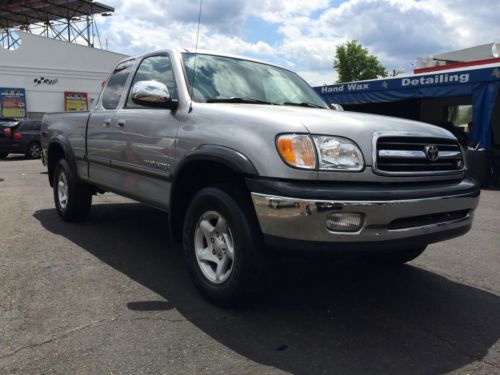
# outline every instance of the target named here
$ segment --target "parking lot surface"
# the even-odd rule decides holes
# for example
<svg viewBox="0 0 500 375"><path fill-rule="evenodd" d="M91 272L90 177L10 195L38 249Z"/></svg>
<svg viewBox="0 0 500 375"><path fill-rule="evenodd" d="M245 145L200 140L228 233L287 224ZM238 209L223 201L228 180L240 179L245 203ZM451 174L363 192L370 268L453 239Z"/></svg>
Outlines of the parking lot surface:
<svg viewBox="0 0 500 375"><path fill-rule="evenodd" d="M327 260L290 258L277 263L266 292L259 301L241 309L223 310L205 302L191 284L179 246L169 242L166 214L109 193L95 197L89 221L79 224L64 223L57 216L44 168L39 160L11 158L0 162L0 220L0 374L280 374L433 374L448 373L471 374L500 374L500 191L483 191L473 230L464 237L433 245L417 260L396 269L386 269L348 260Z"/></svg>

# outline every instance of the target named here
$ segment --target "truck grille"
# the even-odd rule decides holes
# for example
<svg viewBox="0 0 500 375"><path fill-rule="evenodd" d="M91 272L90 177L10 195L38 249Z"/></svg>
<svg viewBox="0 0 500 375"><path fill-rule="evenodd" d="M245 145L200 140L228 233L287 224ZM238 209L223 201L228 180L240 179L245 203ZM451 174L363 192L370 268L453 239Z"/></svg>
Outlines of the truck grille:
<svg viewBox="0 0 500 375"><path fill-rule="evenodd" d="M460 146L456 140L451 139L420 136L385 136L383 135L376 139L375 171L385 174L398 175L433 174L441 174L461 172L464 168L464 161Z"/></svg>

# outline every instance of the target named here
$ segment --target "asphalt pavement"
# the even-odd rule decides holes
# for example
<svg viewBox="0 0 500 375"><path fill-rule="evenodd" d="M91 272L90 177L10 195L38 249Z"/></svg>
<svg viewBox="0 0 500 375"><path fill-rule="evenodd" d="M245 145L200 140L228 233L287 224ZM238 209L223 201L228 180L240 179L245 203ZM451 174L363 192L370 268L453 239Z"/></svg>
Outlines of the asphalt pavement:
<svg viewBox="0 0 500 375"><path fill-rule="evenodd" d="M404 374L500 374L500 191L483 191L472 231L464 237L433 245L417 260L396 269L387 269L350 260L288 258L274 264L275 271L262 298L246 307L229 310L214 307L201 298L190 281L179 246L171 243L167 227L167 214L109 193L95 197L89 221L79 224L63 223L56 214L46 172L40 161L11 158L0 162L0 220L0 374Z"/></svg>

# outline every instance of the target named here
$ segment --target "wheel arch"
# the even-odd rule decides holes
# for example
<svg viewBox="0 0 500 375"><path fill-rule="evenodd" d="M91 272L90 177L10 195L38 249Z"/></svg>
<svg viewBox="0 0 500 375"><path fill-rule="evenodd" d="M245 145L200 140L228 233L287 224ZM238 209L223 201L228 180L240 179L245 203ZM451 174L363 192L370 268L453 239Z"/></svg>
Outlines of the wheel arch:
<svg viewBox="0 0 500 375"><path fill-rule="evenodd" d="M230 182L238 185L246 189L245 181L245 177L258 176L256 168L246 156L235 150L227 147L215 145L203 145L187 154L179 163L175 170L172 181L169 206L169 224L172 236L176 240L182 239L182 229L187 208L192 198L201 188L212 185Z"/></svg>
<svg viewBox="0 0 500 375"><path fill-rule="evenodd" d="M53 184L53 178L55 170L57 164L60 159L66 159L70 168L71 173L73 178L77 179L78 177L76 163L68 140L60 134L49 142L47 156L48 177L51 188Z"/></svg>

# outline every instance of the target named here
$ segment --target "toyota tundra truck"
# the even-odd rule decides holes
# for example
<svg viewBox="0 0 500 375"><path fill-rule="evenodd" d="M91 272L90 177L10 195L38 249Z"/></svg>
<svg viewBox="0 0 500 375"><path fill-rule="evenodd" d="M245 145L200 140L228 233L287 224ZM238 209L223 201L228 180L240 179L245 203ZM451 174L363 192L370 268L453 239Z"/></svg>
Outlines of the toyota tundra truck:
<svg viewBox="0 0 500 375"><path fill-rule="evenodd" d="M78 222L88 217L93 195L111 192L142 202L168 212L171 237L181 242L192 279L203 295L214 303L229 304L239 301L261 284L275 250L322 254L353 254L394 265L407 262L419 256L429 244L463 235L469 231L480 193L477 183L467 176L464 154L456 138L448 131L432 125L396 118L332 110L304 80L287 69L251 59L213 52L172 49L124 59L117 64L106 81L94 109L88 112L47 114L44 119L48 126L43 145L57 212L63 221Z"/></svg>

